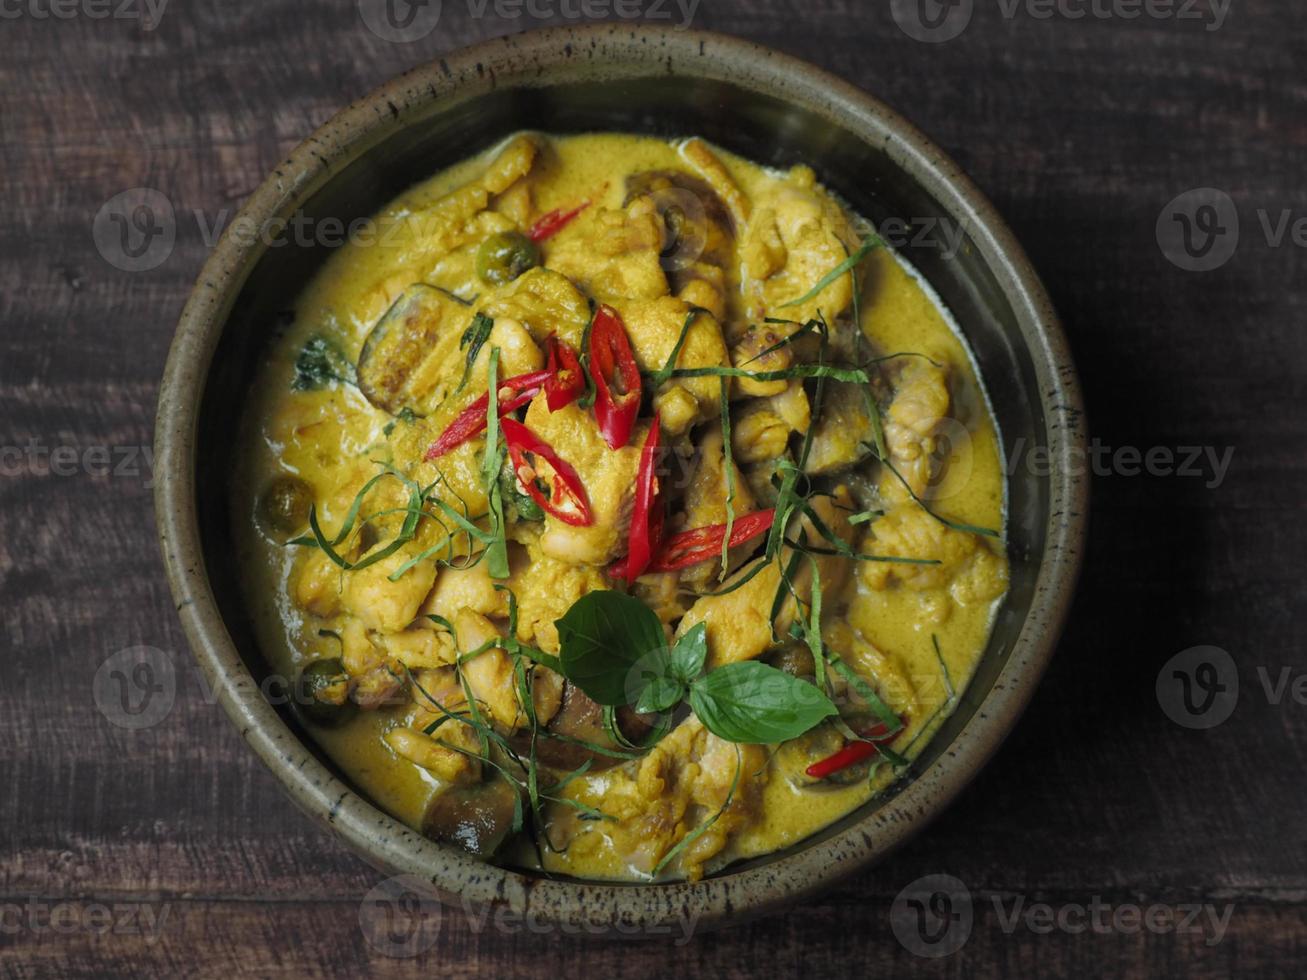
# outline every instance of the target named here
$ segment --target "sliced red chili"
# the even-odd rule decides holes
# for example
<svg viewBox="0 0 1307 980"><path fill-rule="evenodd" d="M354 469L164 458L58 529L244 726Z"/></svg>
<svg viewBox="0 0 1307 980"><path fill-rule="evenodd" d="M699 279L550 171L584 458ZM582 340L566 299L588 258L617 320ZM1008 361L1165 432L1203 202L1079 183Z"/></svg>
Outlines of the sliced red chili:
<svg viewBox="0 0 1307 980"><path fill-rule="evenodd" d="M595 313L590 332L590 371L595 384L595 415L600 431L611 449L620 449L627 445L641 402L641 383L640 374L625 327L618 313L611 306L603 305Z"/></svg>
<svg viewBox="0 0 1307 980"><path fill-rule="evenodd" d="M720 556L726 532L726 523L697 528L679 533L668 539L650 565L652 571L667 571L685 568ZM744 543L768 531L773 523L775 510L770 508L745 515L734 521L729 544L732 548Z"/></svg>
<svg viewBox="0 0 1307 980"><path fill-rule="evenodd" d="M551 335L546 342L548 354L547 369L550 376L544 383L547 405L551 413L557 411L579 398L585 389L585 377L576 351L568 344Z"/></svg>
<svg viewBox="0 0 1307 980"><path fill-rule="evenodd" d="M822 779L871 757L878 752L877 744L893 740L886 737L888 730L884 724L879 723L860 734L869 741L856 741L850 742L832 755L809 766L805 771L808 776L815 779Z"/></svg>
<svg viewBox="0 0 1307 980"><path fill-rule="evenodd" d="M660 445L660 417L655 414L641 454L637 476L634 506L628 537L628 550L625 558L614 565L611 571L614 576L630 583L644 573L660 543L664 515L656 472Z"/></svg>
<svg viewBox="0 0 1307 980"><path fill-rule="evenodd" d="M558 209L541 216L533 225L528 233L528 237L533 241L538 243L551 237L560 231L590 205L590 201L586 201L576 207L569 210Z"/></svg>
<svg viewBox="0 0 1307 980"><path fill-rule="evenodd" d="M454 419L425 453L424 459L429 461L443 455L480 433L486 427L489 396L488 391L476 399ZM531 372L505 379L499 385L500 392L498 410L501 417L515 410L535 397L549 378L549 371ZM510 398L504 398L504 391L516 393Z"/></svg>
<svg viewBox="0 0 1307 980"><path fill-rule="evenodd" d="M575 470L545 442L523 424L513 419L505 418L502 422L504 436L518 481L524 490L542 509L565 523L575 526L588 526L594 521L585 490ZM546 484L550 492L547 496L541 486L541 481Z"/></svg>

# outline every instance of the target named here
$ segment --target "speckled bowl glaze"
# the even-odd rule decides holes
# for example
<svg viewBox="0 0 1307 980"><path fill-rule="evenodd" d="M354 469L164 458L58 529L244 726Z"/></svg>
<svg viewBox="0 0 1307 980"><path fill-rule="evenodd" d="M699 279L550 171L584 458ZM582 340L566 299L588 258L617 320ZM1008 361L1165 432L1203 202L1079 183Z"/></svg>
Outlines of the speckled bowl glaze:
<svg viewBox="0 0 1307 980"><path fill-rule="evenodd" d="M523 127L559 132L610 129L672 135L696 133L766 165L811 164L828 185L878 223L888 216L949 221L967 233L957 254L908 253L961 322L987 383L1009 453L1047 452L1048 466L1011 467L1009 538L1013 581L984 660L962 703L898 788L798 846L692 884L622 885L540 877L482 864L459 851L424 839L355 792L286 712L259 694L267 670L241 603L225 498L236 417L273 323L324 259L326 246L274 248L229 232L210 256L181 318L162 384L156 428L157 515L162 549L178 610L196 657L235 725L303 809L328 824L378 869L425 883L444 902L550 923L568 931L660 935L690 922L701 929L776 908L869 865L916 833L974 777L1016 722L1051 656L1072 598L1086 527L1087 486L1074 463L1084 449L1081 395L1062 331L1044 290L1017 243L986 199L945 155L885 105L815 67L745 41L691 31L600 24L500 38L412 70L347 108L306 140L251 196L240 217L248 228L297 213L348 221L366 216L413 183Z"/></svg>

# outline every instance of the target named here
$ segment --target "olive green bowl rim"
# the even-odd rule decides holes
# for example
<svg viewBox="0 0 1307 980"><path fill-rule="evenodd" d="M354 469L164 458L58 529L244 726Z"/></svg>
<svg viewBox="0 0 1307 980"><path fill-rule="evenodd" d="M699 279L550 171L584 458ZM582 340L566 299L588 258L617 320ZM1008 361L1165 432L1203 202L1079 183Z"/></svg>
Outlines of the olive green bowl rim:
<svg viewBox="0 0 1307 980"><path fill-rule="evenodd" d="M330 825L376 868L426 881L442 901L483 909L489 905L566 927L658 930L673 921L693 921L700 928L768 911L812 893L886 855L946 807L995 752L1031 697L1053 652L1071 603L1087 529L1088 483L1073 461L1083 458L1085 443L1081 394L1065 336L1043 287L1014 237L984 196L947 156L887 106L820 68L750 42L706 32L601 23L579 27L546 29L487 41L400 75L339 113L300 145L250 197L231 227L256 227L302 202L349 162L439 101L467 99L506 85L538 86L573 81L680 74L729 82L799 103L879 145L968 230L1013 310L1034 364L1051 459L1046 544L1029 611L1007 661L981 705L945 751L892 798L841 831L778 857L692 883L623 885L547 879L485 864L455 849L429 841L379 809L331 773L263 696L227 631L206 572L196 505L196 434L206 378L233 301L265 248L238 235L224 234L204 266L179 323L161 384L156 425L156 511L162 552L180 619L198 662L232 721L302 809Z"/></svg>

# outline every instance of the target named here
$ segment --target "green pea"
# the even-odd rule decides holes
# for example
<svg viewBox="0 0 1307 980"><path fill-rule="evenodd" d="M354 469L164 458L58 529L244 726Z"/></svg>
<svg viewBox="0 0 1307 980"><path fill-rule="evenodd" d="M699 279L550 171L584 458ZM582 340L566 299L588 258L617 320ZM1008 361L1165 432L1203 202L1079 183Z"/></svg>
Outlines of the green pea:
<svg viewBox="0 0 1307 980"><path fill-rule="evenodd" d="M287 474L283 474L273 478L264 489L259 502L259 512L262 518L271 529L282 534L289 535L305 527L314 498L313 491L303 479Z"/></svg>
<svg viewBox="0 0 1307 980"><path fill-rule="evenodd" d="M349 676L339 658L328 658L313 661L304 668L300 674L295 689L295 702L302 713L315 723L325 726L333 726L343 723L354 715L357 707L349 699Z"/></svg>
<svg viewBox="0 0 1307 980"><path fill-rule="evenodd" d="M538 246L526 236L515 231L494 234L481 243L476 254L476 270L481 279L490 285L500 285L511 281L530 269L541 264L541 256Z"/></svg>

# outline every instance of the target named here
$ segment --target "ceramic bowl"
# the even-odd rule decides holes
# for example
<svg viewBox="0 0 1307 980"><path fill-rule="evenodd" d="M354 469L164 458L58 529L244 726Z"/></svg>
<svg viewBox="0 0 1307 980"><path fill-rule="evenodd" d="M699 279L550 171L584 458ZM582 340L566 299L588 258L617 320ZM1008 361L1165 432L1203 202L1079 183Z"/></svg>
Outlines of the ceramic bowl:
<svg viewBox="0 0 1307 980"><path fill-rule="evenodd" d="M670 136L696 134L765 165L804 164L878 226L891 218L964 230L957 248L904 248L959 320L986 381L1009 454L1047 453L1047 465L1010 467L1011 587L981 665L958 709L897 789L789 850L731 868L697 883L623 885L541 877L483 864L455 849L425 839L358 794L286 711L258 693L267 669L242 604L225 500L236 419L276 319L325 259L328 244L268 246L258 237L227 232L209 258L182 315L163 379L156 428L157 515L162 549L182 623L201 667L239 731L303 809L330 827L377 868L427 884L440 899L586 931L658 931L691 920L699 929L774 909L871 864L921 829L976 775L1017 721L1053 652L1073 594L1086 526L1087 485L1074 464L1085 449L1081 397L1063 333L1043 288L1018 244L983 195L948 157L884 104L816 67L742 40L692 31L597 24L583 28L546 30L494 40L409 71L344 110L307 139L253 194L232 227L262 227L298 212L312 219L362 220L414 183L524 127L551 132L622 130Z"/></svg>

